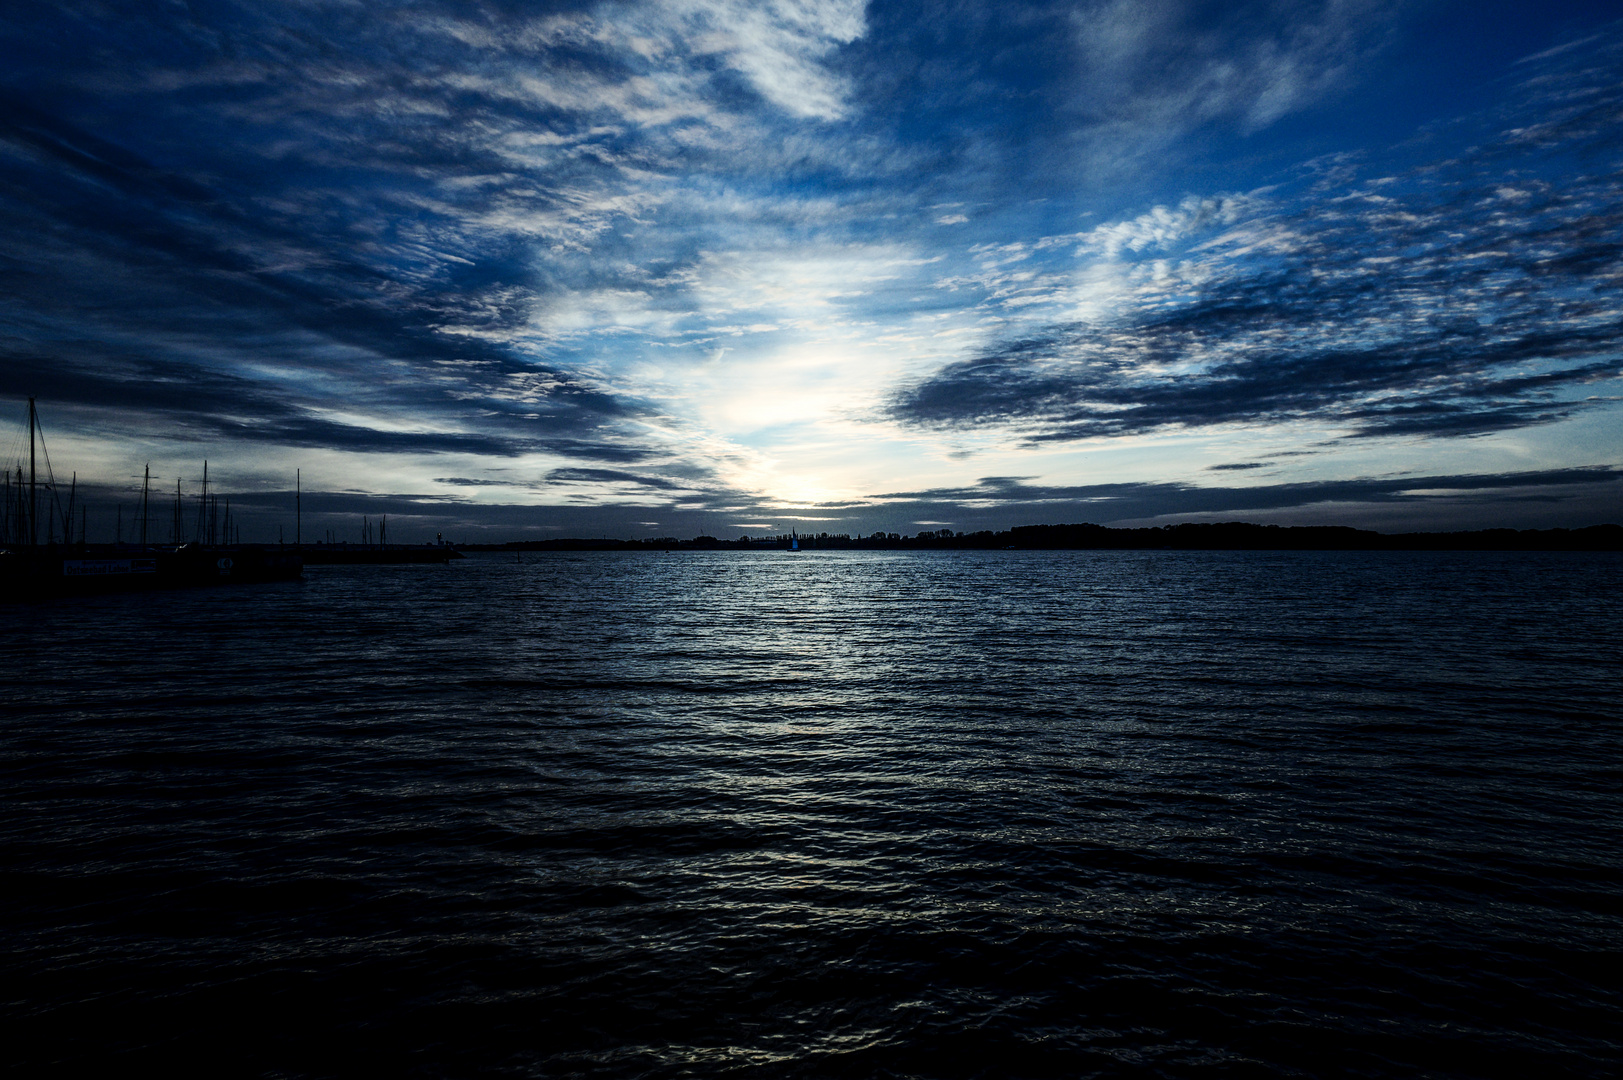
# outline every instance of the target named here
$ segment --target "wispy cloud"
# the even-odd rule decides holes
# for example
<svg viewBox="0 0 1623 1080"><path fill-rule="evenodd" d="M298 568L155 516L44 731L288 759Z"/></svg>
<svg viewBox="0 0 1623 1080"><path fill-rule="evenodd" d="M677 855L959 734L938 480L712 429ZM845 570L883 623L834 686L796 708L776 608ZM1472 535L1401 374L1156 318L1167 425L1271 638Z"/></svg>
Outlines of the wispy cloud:
<svg viewBox="0 0 1623 1080"><path fill-rule="evenodd" d="M1523 111L1545 119L1504 128L1471 151L1387 176L1366 176L1308 190L1188 201L1076 236L1078 258L1116 264L1121 286L1102 318L1044 326L948 367L898 393L891 414L909 423L954 426L1005 425L1034 443L1126 435L1173 427L1308 421L1354 435L1471 435L1557 421L1614 396L1623 348L1623 182L1612 163L1623 128L1623 97L1615 55L1609 64L1538 84Z"/></svg>
<svg viewBox="0 0 1623 1080"><path fill-rule="evenodd" d="M1305 3L1252 2L1229 5L1190 4L1174 0L1109 0L1077 6L1072 15L1079 57L1075 105L1095 117L1105 133L1130 128L1144 153L1194 127L1225 117L1237 118L1248 129L1261 128L1314 102L1355 78L1370 53L1380 48L1394 23L1396 4L1381 0ZM1126 142L1117 145L1117 153L1131 153Z"/></svg>

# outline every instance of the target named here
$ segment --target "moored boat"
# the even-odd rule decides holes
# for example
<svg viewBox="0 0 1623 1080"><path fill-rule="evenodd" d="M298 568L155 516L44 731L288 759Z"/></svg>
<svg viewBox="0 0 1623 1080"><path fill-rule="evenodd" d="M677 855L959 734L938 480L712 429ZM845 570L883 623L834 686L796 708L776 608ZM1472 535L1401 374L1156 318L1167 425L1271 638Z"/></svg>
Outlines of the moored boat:
<svg viewBox="0 0 1623 1080"><path fill-rule="evenodd" d="M303 560L297 552L273 546L243 545L219 547L185 544L175 547L135 549L116 545L45 546L29 550L0 550L0 599L19 600L229 584L241 584L297 580L302 576Z"/></svg>

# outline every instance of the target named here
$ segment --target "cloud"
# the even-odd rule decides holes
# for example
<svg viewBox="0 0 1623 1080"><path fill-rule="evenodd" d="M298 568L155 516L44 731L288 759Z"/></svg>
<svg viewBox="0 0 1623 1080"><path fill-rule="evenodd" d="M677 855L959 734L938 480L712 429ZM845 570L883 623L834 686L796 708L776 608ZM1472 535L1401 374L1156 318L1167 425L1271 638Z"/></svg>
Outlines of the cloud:
<svg viewBox="0 0 1623 1080"><path fill-rule="evenodd" d="M431 3L379 14L343 7L228 3L197 17L184 10L137 10L115 24L94 6L70 3L0 29L10 71L0 128L0 395L46 394L60 415L82 408L108 410L100 422L132 430L409 453L460 451L508 456L542 449L601 461L645 459L650 409L623 383L611 390L599 370L548 361L574 329L549 316L582 288L630 297L673 281L710 209L666 232L671 250L633 249L627 236L685 190L682 177L751 166L738 147L762 144L776 127L834 121L850 107L847 77L824 63L866 32L861 0L558 4L539 10ZM64 18L86 39L71 55L29 45L59 41Z"/></svg>
<svg viewBox="0 0 1623 1080"><path fill-rule="evenodd" d="M1618 495L1623 489L1623 467L1615 465L1502 473L1367 477L1247 486L1202 486L1178 482L1135 482L1077 485L1032 484L1007 478L984 478L973 485L886 493L873 496L874 503L886 507L893 518L928 513L942 524L988 521L1009 524L1072 521L1106 522L1208 514L1265 514L1335 504L1350 508L1417 506L1472 500L1501 504L1513 500L1553 503L1575 500L1590 508L1610 505L1615 516Z"/></svg>
<svg viewBox="0 0 1623 1080"><path fill-rule="evenodd" d="M1334 155L1269 188L1236 192L1304 145L1279 121L1379 79L1383 42L1407 13L1374 0L1317 4L1172 2L864 4L857 0L568 0L540 5L499 3L134 5L116 15L88 0L19 9L0 31L0 395L41 394L52 422L90 443L181 458L223 442L270 472L327 468L359 484L442 490L458 510L496 498L633 506L625 527L671 512L782 519L782 506L868 507L857 494L985 459L978 471L1047 472L1032 460L1069 441L1180 428L1304 421L1345 434L1450 436L1528 427L1607 408L1615 341L1616 75L1604 36L1519 66L1541 97L1463 155L1457 124L1423 165L1377 171L1358 155ZM1226 152L1245 176L1181 200L1161 193L1224 167Z"/></svg>
<svg viewBox="0 0 1623 1080"><path fill-rule="evenodd" d="M143 160L15 99L0 124L0 144L12 154L0 198L12 211L0 232L0 256L11 269L11 286L27 303L7 305L0 328L0 394L45 394L56 403L181 414L195 427L244 438L298 445L370 445L373 449L409 451L452 449L508 454L539 439L603 428L635 411L580 379L469 334L447 333L447 312L455 308L463 330L516 319L491 308L488 288L483 305L468 305L454 265L442 282L416 280L398 266L376 267L233 204L233 198ZM386 422L366 432L322 419L323 414L358 405L411 410L413 426L440 431L410 436ZM465 425L468 402L486 406L480 433L443 430ZM520 413L547 417L547 432L526 431ZM500 262L485 263L499 285Z"/></svg>
<svg viewBox="0 0 1623 1080"><path fill-rule="evenodd" d="M1623 185L1611 161L1623 132L1623 69L1614 53L1603 69L1586 68L1564 83L1542 80L1522 111L1544 119L1505 127L1471 152L1393 174L1314 185L1298 192L1202 199L1099 227L1073 238L1078 256L1118 281L1100 317L1036 327L899 390L889 414L908 424L951 428L1008 427L1032 444L1138 434L1162 429L1308 421L1356 436L1464 436L1550 423L1612 400L1623 360Z"/></svg>
<svg viewBox="0 0 1623 1080"><path fill-rule="evenodd" d="M669 14L684 30L696 53L714 52L724 57L728 66L742 74L762 97L795 116L827 120L839 118L846 110L847 89L821 62L837 47L851 43L865 33L864 0L743 0L689 0L645 9Z"/></svg>
<svg viewBox="0 0 1623 1080"><path fill-rule="evenodd" d="M842 117L848 108L849 89L842 77L825 63L836 50L861 38L866 30L863 0L671 0L649 3L612 1L531 16L488 8L465 11L446 4L428 24L460 57L485 57L487 64L465 69L461 84L485 94L543 105L562 112L598 112L639 126L688 121L712 122L740 83L782 112L794 118L828 121ZM492 57L535 59L541 64L512 67L488 63Z"/></svg>
<svg viewBox="0 0 1623 1080"><path fill-rule="evenodd" d="M643 475L617 470L572 467L550 470L545 479L550 484L570 484L575 483L629 485L663 491L681 490L688 486L664 477Z"/></svg>
<svg viewBox="0 0 1623 1080"><path fill-rule="evenodd" d="M520 481L479 478L451 477L436 477L433 482L452 486L469 487L526 487L533 486Z"/></svg>
<svg viewBox="0 0 1623 1080"><path fill-rule="evenodd" d="M1095 172L1115 170L1163 150L1171 141L1203 125L1228 120L1253 133L1355 81L1398 24L1399 4L1384 0L1332 0L1304 3L1265 0L1228 4L1199 3L1186 0L1105 0L1076 6L1071 13L1077 52L1072 107L1089 119L1087 140L1094 152L1086 167Z"/></svg>

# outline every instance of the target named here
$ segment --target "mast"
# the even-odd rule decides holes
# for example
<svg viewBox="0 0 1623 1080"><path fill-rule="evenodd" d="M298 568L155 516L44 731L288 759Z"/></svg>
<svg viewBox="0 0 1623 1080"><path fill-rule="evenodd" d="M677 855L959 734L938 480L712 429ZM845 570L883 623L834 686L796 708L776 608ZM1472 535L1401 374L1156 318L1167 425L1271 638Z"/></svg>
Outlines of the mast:
<svg viewBox="0 0 1623 1080"><path fill-rule="evenodd" d="M148 543L149 503L150 475L150 463L147 463L144 470L141 509L140 543L144 550Z"/></svg>
<svg viewBox="0 0 1623 1080"><path fill-rule="evenodd" d="M296 470L296 548L302 548L302 470Z"/></svg>
<svg viewBox="0 0 1623 1080"><path fill-rule="evenodd" d="M208 468L206 458L204 464L197 522L194 532L194 542L201 544L205 541L205 529L207 521L208 495Z"/></svg>
<svg viewBox="0 0 1623 1080"><path fill-rule="evenodd" d="M38 547L37 524L37 480L35 450L36 408L35 398L31 397L27 400L29 404L29 484L30 500L28 530L30 547Z"/></svg>
<svg viewBox="0 0 1623 1080"><path fill-rule="evenodd" d="M64 517L64 532L63 541L65 545L72 543L72 523L75 515L76 485L76 469L72 474L70 485L70 496L66 513Z"/></svg>

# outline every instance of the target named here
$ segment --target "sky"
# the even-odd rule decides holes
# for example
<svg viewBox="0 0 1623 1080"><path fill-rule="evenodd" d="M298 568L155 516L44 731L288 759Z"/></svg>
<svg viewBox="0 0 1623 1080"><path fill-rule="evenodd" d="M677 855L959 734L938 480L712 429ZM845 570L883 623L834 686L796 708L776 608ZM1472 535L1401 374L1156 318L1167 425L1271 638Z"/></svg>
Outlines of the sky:
<svg viewBox="0 0 1623 1080"><path fill-rule="evenodd" d="M863 3L859 0L678 0L588 3L154 0L127 4L63 1L10 8L0 28L0 451L26 457L25 398L36 396L54 477L75 487L91 540L128 526L147 466L165 497L197 495L205 459L213 491L232 498L245 540L292 539L298 486L304 536L359 539L363 514L399 540L967 531L1060 521L1140 526L1224 519L1403 530L1574 527L1623 519L1623 26L1611 4L1332 2Z"/></svg>

